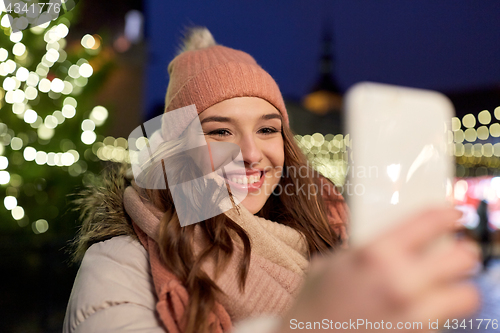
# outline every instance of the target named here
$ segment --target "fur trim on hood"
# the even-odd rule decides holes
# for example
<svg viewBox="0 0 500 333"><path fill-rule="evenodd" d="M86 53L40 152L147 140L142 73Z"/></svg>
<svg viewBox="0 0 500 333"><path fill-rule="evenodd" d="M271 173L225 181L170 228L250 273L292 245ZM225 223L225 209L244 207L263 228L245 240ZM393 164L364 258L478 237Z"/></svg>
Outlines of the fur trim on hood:
<svg viewBox="0 0 500 333"><path fill-rule="evenodd" d="M132 226L131 220L125 211L123 204L123 194L126 188L131 184L127 176L127 171L131 166L124 164L113 163L104 169L95 179L91 184L87 185L74 196L78 197L72 202L76 207L72 210L79 211L81 226L75 238L71 243L72 258L74 262L79 262L83 257L86 251L92 244L106 240L116 236L127 235L137 238Z"/></svg>

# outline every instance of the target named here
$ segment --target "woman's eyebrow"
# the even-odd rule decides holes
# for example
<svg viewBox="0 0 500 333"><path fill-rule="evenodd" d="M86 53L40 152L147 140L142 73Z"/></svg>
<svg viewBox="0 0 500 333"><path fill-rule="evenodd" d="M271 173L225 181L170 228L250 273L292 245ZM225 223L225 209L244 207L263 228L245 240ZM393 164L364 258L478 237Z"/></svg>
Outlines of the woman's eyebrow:
<svg viewBox="0 0 500 333"><path fill-rule="evenodd" d="M263 120L276 119L282 120L282 118L281 114L273 113L271 114L267 114L263 115L260 117L262 121Z"/></svg>
<svg viewBox="0 0 500 333"><path fill-rule="evenodd" d="M220 116L211 116L201 120L201 124L203 124L207 122L232 122L232 118ZM266 114L261 116L260 119L262 120L277 119L282 120L282 116L280 114L274 113L270 113L272 114Z"/></svg>
<svg viewBox="0 0 500 333"><path fill-rule="evenodd" d="M211 116L213 117L208 117L202 120L201 123L202 124L206 123L207 122L231 122L231 118L227 117L217 116Z"/></svg>

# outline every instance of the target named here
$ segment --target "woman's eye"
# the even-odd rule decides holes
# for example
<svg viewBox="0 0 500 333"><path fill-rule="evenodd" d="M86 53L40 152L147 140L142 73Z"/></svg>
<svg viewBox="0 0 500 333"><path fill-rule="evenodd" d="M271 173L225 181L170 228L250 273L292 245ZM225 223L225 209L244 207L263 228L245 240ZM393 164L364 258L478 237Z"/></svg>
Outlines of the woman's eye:
<svg viewBox="0 0 500 333"><path fill-rule="evenodd" d="M277 133L278 131L277 129L270 127L266 127L259 130L259 132L263 134L270 134Z"/></svg>
<svg viewBox="0 0 500 333"><path fill-rule="evenodd" d="M205 134L208 134L206 135L217 136L222 137L227 136L231 134L227 129L219 129L211 131Z"/></svg>

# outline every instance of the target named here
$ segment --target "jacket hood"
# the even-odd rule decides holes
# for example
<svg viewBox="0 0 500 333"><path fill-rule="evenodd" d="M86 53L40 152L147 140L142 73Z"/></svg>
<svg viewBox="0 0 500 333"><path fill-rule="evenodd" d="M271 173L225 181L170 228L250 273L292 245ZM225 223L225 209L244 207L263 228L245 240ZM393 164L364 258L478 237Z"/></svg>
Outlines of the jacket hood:
<svg viewBox="0 0 500 333"><path fill-rule="evenodd" d="M116 236L124 235L128 235L138 239L133 229L131 220L125 211L123 203L123 194L126 188L130 185L130 181L126 174L130 167L128 164L121 164L113 163L108 166L89 184L75 194L76 198L73 202L74 210L79 212L81 225L76 236L71 243L72 258L74 262L80 261L83 257L86 251L92 244L106 240Z"/></svg>

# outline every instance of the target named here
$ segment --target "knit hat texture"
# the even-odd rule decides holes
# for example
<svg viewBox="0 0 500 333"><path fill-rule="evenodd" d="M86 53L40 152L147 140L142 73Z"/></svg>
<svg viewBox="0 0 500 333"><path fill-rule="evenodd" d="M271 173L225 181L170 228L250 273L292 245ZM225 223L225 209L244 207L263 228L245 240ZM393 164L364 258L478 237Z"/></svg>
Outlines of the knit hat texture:
<svg viewBox="0 0 500 333"><path fill-rule="evenodd" d="M272 77L247 53L227 47L216 44L207 28L198 28L190 33L194 34L202 32L201 36L208 36L213 39L206 41L207 37L202 37L203 41L196 46L185 46L185 51L174 58L168 66L168 70L170 78L165 101L165 112L175 110L195 103L198 115L211 106L228 99L239 97L258 97L267 101L278 109L282 116L284 123L288 126L288 117L284 101L278 86ZM186 40L193 40L192 36Z"/></svg>

